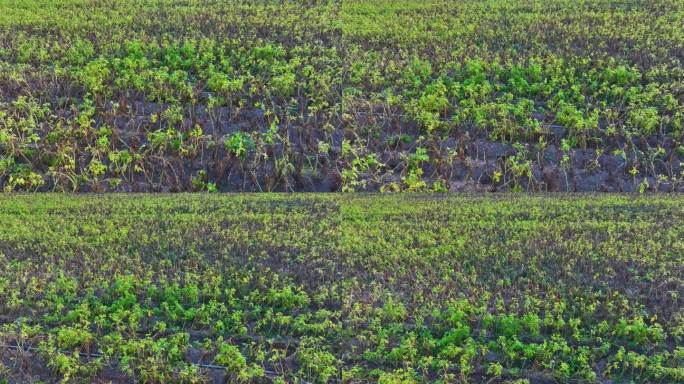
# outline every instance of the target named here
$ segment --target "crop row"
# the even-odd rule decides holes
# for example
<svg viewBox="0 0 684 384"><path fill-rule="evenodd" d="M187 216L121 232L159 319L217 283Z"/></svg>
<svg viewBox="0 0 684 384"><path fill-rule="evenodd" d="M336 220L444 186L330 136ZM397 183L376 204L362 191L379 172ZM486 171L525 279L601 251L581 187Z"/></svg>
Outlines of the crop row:
<svg viewBox="0 0 684 384"><path fill-rule="evenodd" d="M0 182L5 190L125 191L260 190L531 190L682 190L684 93L684 8L679 1L626 2L522 1L256 1L122 1L115 4L100 1L54 0L37 3L25 0L0 2ZM482 155L482 147L491 143L506 149Z"/></svg>
<svg viewBox="0 0 684 384"><path fill-rule="evenodd" d="M0 376L20 381L65 379L68 383L116 380L143 382L341 382L345 383L500 382L516 380L571 383L606 382L684 383L684 334L683 205L680 197L564 196L555 199L504 195L500 198L415 196L289 195L178 195L170 196L96 196L10 195L0 200L0 354Z"/></svg>

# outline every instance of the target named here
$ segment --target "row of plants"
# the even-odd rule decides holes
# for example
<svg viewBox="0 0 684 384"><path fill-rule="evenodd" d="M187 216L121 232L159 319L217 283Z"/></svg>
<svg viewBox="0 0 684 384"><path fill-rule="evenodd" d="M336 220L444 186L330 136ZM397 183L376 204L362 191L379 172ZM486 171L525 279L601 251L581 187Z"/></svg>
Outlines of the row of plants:
<svg viewBox="0 0 684 384"><path fill-rule="evenodd" d="M402 195L378 196L329 195L10 195L0 200L0 375L13 382L84 382L122 380L151 383L186 382L303 382L316 383L527 382L594 383L617 382L684 383L684 279L682 266L684 210L680 197L572 196L550 198L503 195L499 198Z"/></svg>
<svg viewBox="0 0 684 384"><path fill-rule="evenodd" d="M681 162L684 158L682 45L684 36L680 21L684 10L678 1L660 0L636 7L629 3L554 1L332 1L160 1L153 5L143 1L127 0L113 4L75 0L49 0L39 6L30 1L0 3L0 77L0 186L7 190L168 190L189 191L209 182L219 190L457 190L461 188L497 190L557 190L541 173L546 166L570 179L589 179L598 171L586 161L572 162L573 155L610 158L613 164L599 171L605 181L587 189L636 190L646 182L648 190L681 190ZM481 142L503 144L509 149L488 159L480 153ZM530 161L530 177L522 177L509 163ZM429 159L419 165L403 160L426 149ZM538 148L556 153L542 162ZM584 190L565 181L561 190ZM236 151L224 145L225 141L238 146ZM345 139L354 151L345 151Z"/></svg>

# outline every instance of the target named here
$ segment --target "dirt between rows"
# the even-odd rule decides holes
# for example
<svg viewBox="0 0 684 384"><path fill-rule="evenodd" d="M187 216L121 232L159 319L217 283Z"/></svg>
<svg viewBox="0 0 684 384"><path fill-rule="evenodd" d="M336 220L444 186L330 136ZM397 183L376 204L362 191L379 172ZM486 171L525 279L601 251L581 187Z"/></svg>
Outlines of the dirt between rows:
<svg viewBox="0 0 684 384"><path fill-rule="evenodd" d="M419 148L425 148L430 160L420 163L425 190L437 183L449 192L494 192L516 190L532 192L684 192L684 148L669 135L655 135L627 140L616 136L606 136L584 148L562 149L561 142L569 135L564 128L551 125L544 134L526 139L516 144L490 140L485 133L475 128L460 129L438 139L425 140L423 131L402 114L359 113L355 115L326 117L303 115L278 125L279 140L262 147L260 153L251 148L241 159L230 153L222 143L239 131L257 137L268 132L271 123L262 110L254 108L232 109L227 107L207 108L204 104L183 109L184 118L175 129L181 133L199 127L212 146L204 146L192 157L182 156L171 150L145 155L145 175L130 172L123 177L109 170L98 182L81 183L77 190L81 192L177 192L198 190L193 180L201 173L222 192L333 192L345 190L370 191L406 189L411 156ZM95 127L109 126L112 130L111 142L116 149L125 148L136 154L148 151L151 146L149 133L167 129L164 123L152 121L151 115L162 115L167 106L161 103L137 101L129 103L110 103L106 112L95 117ZM356 160L371 155L382 165L355 169L351 180L348 176ZM86 148L77 148L77 168L85 172L91 159ZM53 111L66 121L74 120L76 111L64 109ZM46 184L41 190L61 189L45 176ZM343 152L344 140L355 148L353 154ZM35 168L46 176L50 167L39 163ZM46 137L51 130L44 125L41 136ZM321 151L320 143L328 144L329 150ZM4 185L8 178L0 175L0 185ZM333 122L323 130L321 121ZM547 144L542 148L537 145L540 138ZM515 170L522 164L526 170L521 173ZM117 183L107 182L118 177Z"/></svg>

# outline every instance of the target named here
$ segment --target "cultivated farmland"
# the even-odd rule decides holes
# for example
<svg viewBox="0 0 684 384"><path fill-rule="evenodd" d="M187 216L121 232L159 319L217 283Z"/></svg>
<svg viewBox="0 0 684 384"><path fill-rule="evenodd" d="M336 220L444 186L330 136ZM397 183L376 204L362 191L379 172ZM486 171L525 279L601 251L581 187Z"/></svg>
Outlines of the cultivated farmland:
<svg viewBox="0 0 684 384"><path fill-rule="evenodd" d="M681 197L564 196L557 198L502 195L496 198L471 196L247 195L177 195L155 196L123 195L17 195L0 198L0 346L2 357L1 375L18 382L64 378L74 382L167 382L452 383L525 383L684 383L684 202Z"/></svg>
<svg viewBox="0 0 684 384"><path fill-rule="evenodd" d="M254 1L166 0L0 0L0 185L4 190L41 191L458 191L682 191L683 183L684 2L674 0L630 1L515 0L459 1L435 0Z"/></svg>
<svg viewBox="0 0 684 384"><path fill-rule="evenodd" d="M669 0L0 0L0 191L0 259L0 383L174 383L419 384L684 383L684 196L684 130L684 1Z"/></svg>

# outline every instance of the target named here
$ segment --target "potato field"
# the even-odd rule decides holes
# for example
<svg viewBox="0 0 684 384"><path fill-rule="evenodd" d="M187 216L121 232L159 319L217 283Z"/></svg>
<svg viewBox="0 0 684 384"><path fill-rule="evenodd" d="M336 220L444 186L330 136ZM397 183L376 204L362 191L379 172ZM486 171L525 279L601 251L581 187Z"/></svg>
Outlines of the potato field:
<svg viewBox="0 0 684 384"><path fill-rule="evenodd" d="M675 0L588 0L463 0L227 0L0 0L0 187L7 191L157 192L162 191L418 191L602 191L621 192L684 191L684 2Z"/></svg>

